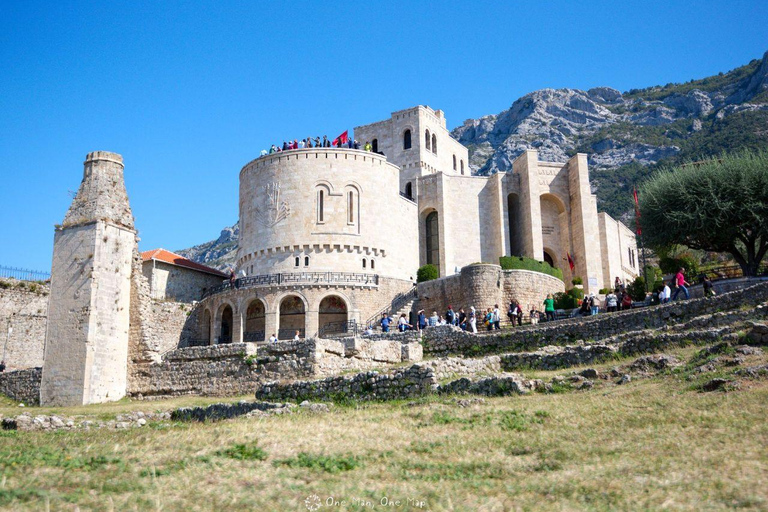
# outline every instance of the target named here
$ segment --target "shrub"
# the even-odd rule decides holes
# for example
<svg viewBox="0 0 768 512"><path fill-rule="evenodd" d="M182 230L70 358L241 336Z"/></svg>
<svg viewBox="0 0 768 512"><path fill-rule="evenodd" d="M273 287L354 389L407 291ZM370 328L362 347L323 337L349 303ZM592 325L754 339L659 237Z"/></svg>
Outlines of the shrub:
<svg viewBox="0 0 768 512"><path fill-rule="evenodd" d="M563 281L562 269L554 268L545 262L536 260L530 258L513 256L503 256L499 258L500 266L505 270L511 270L520 269L541 272L555 277Z"/></svg>
<svg viewBox="0 0 768 512"><path fill-rule="evenodd" d="M686 269L686 275L691 279L698 274L699 270L698 260L691 253L683 253L675 257L664 257L660 258L659 263L660 269L666 274L672 274L676 273L678 269L682 267Z"/></svg>
<svg viewBox="0 0 768 512"><path fill-rule="evenodd" d="M439 272L437 266L431 264L427 264L420 267L417 271L417 282L424 282L436 279L439 277Z"/></svg>
<svg viewBox="0 0 768 512"><path fill-rule="evenodd" d="M584 293L582 289L574 288L564 293L563 292L559 292L554 295L554 305L556 309L572 309L579 306L579 300L583 299Z"/></svg>
<svg viewBox="0 0 768 512"><path fill-rule="evenodd" d="M598 293L601 294L606 295L612 292L614 290L611 288L601 288Z"/></svg>
<svg viewBox="0 0 768 512"><path fill-rule="evenodd" d="M634 301L644 301L646 297L645 281L642 276L639 276L625 288Z"/></svg>
<svg viewBox="0 0 768 512"><path fill-rule="evenodd" d="M574 286L583 284L583 282L582 278L577 276L578 277L574 277L571 281Z"/></svg>

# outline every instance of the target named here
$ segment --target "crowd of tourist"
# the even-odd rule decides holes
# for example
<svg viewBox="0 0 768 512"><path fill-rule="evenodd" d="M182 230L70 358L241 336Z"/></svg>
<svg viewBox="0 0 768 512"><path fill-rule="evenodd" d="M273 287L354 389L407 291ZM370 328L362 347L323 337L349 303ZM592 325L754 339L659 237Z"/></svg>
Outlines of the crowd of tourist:
<svg viewBox="0 0 768 512"><path fill-rule="evenodd" d="M382 332L388 332L395 326L400 333L409 330L422 330L428 327L452 325L469 332L477 333L478 329L492 331L501 329L501 312L498 304L484 309L477 309L473 306L466 312L462 307L457 312L449 305L443 316L434 311L428 317L424 310L418 311L412 324L405 312L396 319L384 313L379 321ZM506 315L508 324L522 326L525 311L528 311L528 318L531 324L556 320L557 312L553 295L549 293L541 305L529 304L527 310L516 300L512 300L508 306ZM604 311L609 313L631 309L636 305L621 278L616 277L613 288L604 297ZM659 302L663 304L684 297L690 299L689 284L685 277L685 268L680 268L673 278L664 282L663 287L658 293ZM578 308L571 311L571 315L591 316L599 313L603 305L597 294L591 293L582 300ZM712 283L705 275L701 279L705 296L715 295ZM369 325L366 332L373 333L373 327Z"/></svg>
<svg viewBox="0 0 768 512"><path fill-rule="evenodd" d="M260 156L264 156L276 153L298 149L313 148L323 148L354 149L372 152L373 148L370 142L366 141L362 146L358 140L348 137L346 132L345 132L331 142L325 134L322 138L318 137L309 137L299 140L295 139L291 141L283 141L282 145L278 145L272 144L269 150L263 149L260 152Z"/></svg>

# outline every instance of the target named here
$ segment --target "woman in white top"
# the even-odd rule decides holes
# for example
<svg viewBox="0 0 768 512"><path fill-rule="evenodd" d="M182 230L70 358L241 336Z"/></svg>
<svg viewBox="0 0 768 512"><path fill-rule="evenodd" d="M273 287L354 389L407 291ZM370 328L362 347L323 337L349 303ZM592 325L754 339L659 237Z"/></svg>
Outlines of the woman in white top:
<svg viewBox="0 0 768 512"><path fill-rule="evenodd" d="M470 325L473 333L477 334L477 329L476 325L477 321L477 317L475 308L472 305L469 317Z"/></svg>
<svg viewBox="0 0 768 512"><path fill-rule="evenodd" d="M298 330L295 331L295 337L294 335L293 341L300 341L300 331Z"/></svg>
<svg viewBox="0 0 768 512"><path fill-rule="evenodd" d="M404 332L410 328L412 328L412 326L407 322L406 315L405 313L402 313L398 320L398 329L400 332Z"/></svg>

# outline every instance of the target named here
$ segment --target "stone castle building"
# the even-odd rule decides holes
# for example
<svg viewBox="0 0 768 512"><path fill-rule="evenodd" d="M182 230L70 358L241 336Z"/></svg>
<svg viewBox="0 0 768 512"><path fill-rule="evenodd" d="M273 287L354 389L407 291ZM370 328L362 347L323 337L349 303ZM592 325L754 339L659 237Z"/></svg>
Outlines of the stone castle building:
<svg viewBox="0 0 768 512"><path fill-rule="evenodd" d="M356 140L372 144L373 152L332 148L297 149L263 156L245 165L240 172L240 237L236 272L247 277L238 281L240 286L206 298L200 338L211 341L261 341L274 332L280 339L314 335L334 323L353 321L366 325L377 322L376 314L391 303L392 297L411 291L418 266L436 264L443 279L458 274L463 267L476 262L498 263L501 256L518 255L544 261L563 270L565 283L581 276L587 294L612 285L614 278L633 279L638 275L634 232L604 213L597 213L595 197L590 190L586 155L578 154L565 163L539 162L536 150L527 151L514 162L513 173L472 177L468 167L468 150L449 135L443 111L419 106L393 113L389 119L353 129ZM530 282L536 294L520 289L509 293L539 299L564 288L545 279ZM571 272L568 256L575 265Z"/></svg>
<svg viewBox="0 0 768 512"><path fill-rule="evenodd" d="M191 346L264 341L273 333L281 339L314 338L305 360L323 366L323 357L371 357L367 363L417 357L418 348L380 348L355 344L348 350L322 340L331 333L347 332L351 325L375 325L381 314L411 313L419 306L442 311L446 306L484 308L514 300L539 307L546 294L565 291L564 281L547 274L524 270L503 270L497 264L501 256L516 255L542 260L562 269L565 283L580 276L588 293L611 285L615 276L628 280L638 275L634 234L622 224L597 211L595 197L590 191L586 155L578 154L565 163L539 162L536 151L528 151L515 160L512 173L482 177L470 175L467 149L449 136L443 112L420 106L392 113L390 119L355 128L355 138L372 144L373 152L339 148L307 148L267 154L246 164L240 171L239 213L240 235L234 279L161 249L139 253L134 222L124 184L122 156L105 151L88 154L80 188L62 224L56 228L40 395L41 404L68 405L116 400L127 394L164 393L168 382L184 377L173 374L171 361L187 361L204 374L208 363L195 352L174 353ZM440 279L416 285L416 270L427 263L438 267ZM191 393L208 385L191 378L183 384Z"/></svg>

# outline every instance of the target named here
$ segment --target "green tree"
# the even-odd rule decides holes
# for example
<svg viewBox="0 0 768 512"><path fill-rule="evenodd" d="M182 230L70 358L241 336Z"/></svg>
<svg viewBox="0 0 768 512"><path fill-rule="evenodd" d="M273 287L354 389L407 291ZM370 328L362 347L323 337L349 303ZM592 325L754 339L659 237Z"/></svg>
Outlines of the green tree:
<svg viewBox="0 0 768 512"><path fill-rule="evenodd" d="M680 243L691 248L709 251L726 252L732 255L746 275L755 275L768 249L768 151L763 150L756 152L742 152L658 172L642 185L640 192L641 224L645 240L651 247L660 248Z"/></svg>

